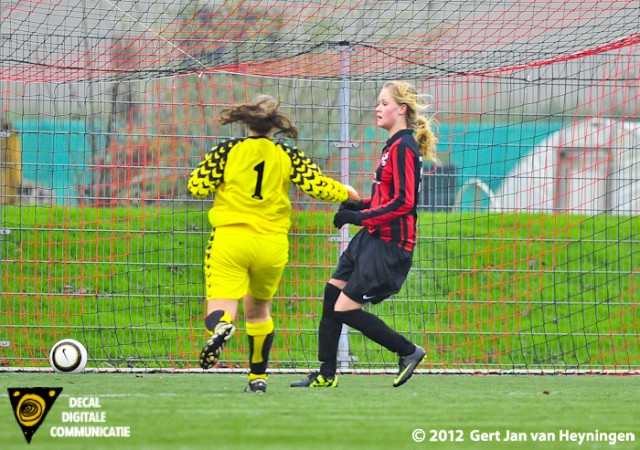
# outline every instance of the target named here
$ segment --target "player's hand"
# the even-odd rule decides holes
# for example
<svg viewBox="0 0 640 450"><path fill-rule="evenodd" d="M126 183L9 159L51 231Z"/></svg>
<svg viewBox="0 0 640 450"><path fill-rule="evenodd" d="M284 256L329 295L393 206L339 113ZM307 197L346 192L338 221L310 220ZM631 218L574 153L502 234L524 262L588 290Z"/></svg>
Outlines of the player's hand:
<svg viewBox="0 0 640 450"><path fill-rule="evenodd" d="M334 226L339 230L343 226L348 223L358 225L362 225L362 220L361 215L359 212L346 209L342 209L337 212L334 217L333 222Z"/></svg>
<svg viewBox="0 0 640 450"><path fill-rule="evenodd" d="M348 209L346 210L356 211L360 211L364 209L365 209L364 204L362 200L349 199L344 202L340 204L339 210Z"/></svg>

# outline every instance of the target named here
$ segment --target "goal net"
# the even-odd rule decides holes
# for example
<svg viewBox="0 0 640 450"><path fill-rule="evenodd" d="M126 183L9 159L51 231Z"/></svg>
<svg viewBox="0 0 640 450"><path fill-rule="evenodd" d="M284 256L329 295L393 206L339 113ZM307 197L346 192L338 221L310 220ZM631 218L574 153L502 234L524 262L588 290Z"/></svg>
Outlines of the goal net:
<svg viewBox="0 0 640 450"><path fill-rule="evenodd" d="M410 80L428 99L437 124L438 163L425 166L419 208L419 237L409 278L398 294L370 310L428 352L420 371L483 372L591 372L634 373L640 371L640 126L637 119L640 103L640 4L628 1L494 0L475 1L343 0L310 1L286 0L4 0L0 9L0 195L0 370L47 370L47 351L62 337L83 341L90 354L89 368L104 370L177 370L198 368L198 353L205 340L203 254L210 230L206 214L213 201L190 199L185 185L190 172L215 143L247 133L240 125L220 125L219 110L263 93L278 97L302 133L298 145L330 176L351 183L363 194L370 191L372 171L388 135L375 127L374 108L382 82L394 79ZM333 207L292 191L291 258L273 305L276 330L271 369L306 371L317 364L317 334L324 286L355 226L342 234L331 227ZM397 357L353 330L346 330L341 342L340 367L342 371L389 371L397 368ZM248 347L241 310L236 333L225 350L218 370L245 370Z"/></svg>

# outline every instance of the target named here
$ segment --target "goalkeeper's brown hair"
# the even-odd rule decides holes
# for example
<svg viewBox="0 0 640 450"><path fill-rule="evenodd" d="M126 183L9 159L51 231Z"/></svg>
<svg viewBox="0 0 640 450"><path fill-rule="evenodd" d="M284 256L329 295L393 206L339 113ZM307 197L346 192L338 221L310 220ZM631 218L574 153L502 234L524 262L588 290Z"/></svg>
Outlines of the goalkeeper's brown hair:
<svg viewBox="0 0 640 450"><path fill-rule="evenodd" d="M251 102L234 106L224 109L220 113L220 120L222 125L238 122L243 123L252 131L258 134L267 135L274 131L297 141L299 134L298 128L294 126L289 117L280 111L280 101L268 95L260 94Z"/></svg>
<svg viewBox="0 0 640 450"><path fill-rule="evenodd" d="M429 105L425 105L420 102L420 98L414 86L409 83L402 81L387 81L383 87L388 90L398 105L407 105L407 111L406 116L407 126L413 130L415 134L415 139L419 147L422 157L427 160L436 161L436 149L437 139L433 130L434 124L434 120L423 115Z"/></svg>

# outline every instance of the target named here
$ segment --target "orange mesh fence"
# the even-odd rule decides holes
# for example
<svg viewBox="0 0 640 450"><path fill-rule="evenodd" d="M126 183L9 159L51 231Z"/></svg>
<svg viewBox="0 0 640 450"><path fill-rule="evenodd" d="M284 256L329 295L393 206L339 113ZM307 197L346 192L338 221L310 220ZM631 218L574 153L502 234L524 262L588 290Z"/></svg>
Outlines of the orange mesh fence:
<svg viewBox="0 0 640 450"><path fill-rule="evenodd" d="M437 124L438 163L425 165L419 204L419 239L410 276L398 295L370 309L428 352L420 369L455 371L637 372L640 368L640 340L638 314L640 255L640 128L638 124L640 56L639 5L626 1L447 1L241 1L195 2L68 0L55 2L11 0L0 9L0 141L2 200L0 207L0 369L23 370L48 367L47 352L56 340L70 336L83 342L90 352L90 368L180 369L197 367L198 352L205 338L202 261L210 230L206 215L214 198L193 200L185 187L190 172L215 143L247 133L240 125L220 125L219 110L263 93L278 97L302 133L298 144L330 177L346 179L366 197L387 134L375 126L374 109L383 80L409 79L426 98ZM324 287L350 235L331 228L333 207L292 191L291 256L273 306L277 333L272 354L272 370L307 370L317 363L317 335ZM341 354L341 370L395 370L397 357L349 329L347 354ZM248 348L241 310L236 334L226 349L219 368L245 368Z"/></svg>

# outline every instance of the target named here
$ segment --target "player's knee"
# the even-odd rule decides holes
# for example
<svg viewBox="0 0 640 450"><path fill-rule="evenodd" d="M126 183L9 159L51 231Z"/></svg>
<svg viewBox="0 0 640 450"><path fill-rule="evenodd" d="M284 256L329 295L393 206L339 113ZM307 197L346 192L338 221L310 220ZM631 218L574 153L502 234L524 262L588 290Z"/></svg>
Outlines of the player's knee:
<svg viewBox="0 0 640 450"><path fill-rule="evenodd" d="M342 311L334 311L333 314L336 319L340 322L348 325L355 328L355 324L359 315L363 312L359 309L354 310Z"/></svg>
<svg viewBox="0 0 640 450"><path fill-rule="evenodd" d="M327 316L331 315L334 310L337 300L340 295L342 291L337 287L330 283L325 284L323 311L323 316Z"/></svg>

